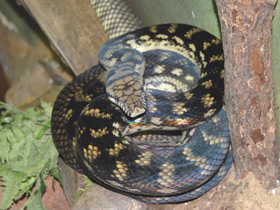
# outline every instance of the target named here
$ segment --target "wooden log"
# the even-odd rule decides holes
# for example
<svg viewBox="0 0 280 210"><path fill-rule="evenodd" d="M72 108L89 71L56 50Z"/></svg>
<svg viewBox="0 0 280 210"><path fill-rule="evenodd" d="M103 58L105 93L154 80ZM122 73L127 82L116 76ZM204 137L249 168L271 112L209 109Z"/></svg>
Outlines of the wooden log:
<svg viewBox="0 0 280 210"><path fill-rule="evenodd" d="M218 10L221 23L225 61L225 100L233 149L234 160L237 173L240 178L245 177L248 172L252 172L261 182L266 189L276 188L279 175L279 148L275 138L275 124L273 94L272 61L271 57L272 51L272 22L276 0L237 1L225 0L216 0Z"/></svg>
<svg viewBox="0 0 280 210"><path fill-rule="evenodd" d="M73 71L77 75L97 64L98 62L97 54L100 47L108 38L104 31L95 14L93 9L88 1L72 0L58 0L54 1L50 0L21 0L21 3L25 8L35 19L45 34L46 34L55 50L60 54L64 61Z"/></svg>
<svg viewBox="0 0 280 210"><path fill-rule="evenodd" d="M69 66L76 75L80 74L98 63L98 56L97 58L98 51L101 46L108 38L96 16L92 7L88 1L70 0L58 0L54 1L50 0L21 0L20 2L39 25L49 40L54 49L60 56L64 63ZM72 205L73 197L77 190L77 186L75 172L60 162L60 167L63 167L62 175L64 178L64 187L68 201ZM65 167L68 168L66 171Z"/></svg>

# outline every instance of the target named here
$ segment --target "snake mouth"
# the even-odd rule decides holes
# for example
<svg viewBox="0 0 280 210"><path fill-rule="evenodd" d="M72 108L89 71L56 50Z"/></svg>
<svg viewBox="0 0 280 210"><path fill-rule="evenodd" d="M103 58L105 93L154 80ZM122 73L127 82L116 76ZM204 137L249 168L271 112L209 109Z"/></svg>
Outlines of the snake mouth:
<svg viewBox="0 0 280 210"><path fill-rule="evenodd" d="M126 112L129 117L134 118L139 116L140 115L144 114L145 110L145 108L139 107L134 107L136 108L132 109L128 112L129 111Z"/></svg>
<svg viewBox="0 0 280 210"><path fill-rule="evenodd" d="M173 130L169 131L157 130L145 130L147 131L142 131L136 132L132 134L124 136L126 140L135 144L150 147L169 147L180 146L186 143L188 140L187 136L190 131L182 130Z"/></svg>
<svg viewBox="0 0 280 210"><path fill-rule="evenodd" d="M108 96L109 100L116 105L120 107L123 112L129 117L131 118L135 118L140 116L144 114L146 110L146 102L144 97L142 95L141 98L142 100L138 102L140 103L134 104L129 105L131 106L126 105L126 103L121 102L110 96Z"/></svg>

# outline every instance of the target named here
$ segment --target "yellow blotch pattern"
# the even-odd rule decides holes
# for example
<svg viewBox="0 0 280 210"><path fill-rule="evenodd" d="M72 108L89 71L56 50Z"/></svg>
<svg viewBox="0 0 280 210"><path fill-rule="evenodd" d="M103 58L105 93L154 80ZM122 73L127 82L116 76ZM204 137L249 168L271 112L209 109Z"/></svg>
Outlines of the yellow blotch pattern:
<svg viewBox="0 0 280 210"><path fill-rule="evenodd" d="M217 61L223 61L224 59L223 55L215 55L211 57L209 61L211 63Z"/></svg>
<svg viewBox="0 0 280 210"><path fill-rule="evenodd" d="M220 73L220 78L223 79L224 79L225 72L224 68Z"/></svg>
<svg viewBox="0 0 280 210"><path fill-rule="evenodd" d="M208 89L212 87L213 85L211 80L209 80L204 82L203 81L202 86L205 86L206 89Z"/></svg>
<svg viewBox="0 0 280 210"><path fill-rule="evenodd" d="M118 156L120 151L124 149L124 145L120 143L115 143L114 146L114 148L110 148L108 151L110 156Z"/></svg>
<svg viewBox="0 0 280 210"><path fill-rule="evenodd" d="M183 109L184 103L175 103L171 105L173 106L173 112L180 115L181 114L182 114L188 110L184 107Z"/></svg>
<svg viewBox="0 0 280 210"><path fill-rule="evenodd" d="M107 113L103 112L99 112L101 111L97 108L98 109L85 109L84 112L85 115L87 116L91 115L89 116L94 117L105 119L111 119L112 115L112 114Z"/></svg>
<svg viewBox="0 0 280 210"><path fill-rule="evenodd" d="M64 113L65 119L69 121L72 117L74 112L73 109L69 109L65 115Z"/></svg>
<svg viewBox="0 0 280 210"><path fill-rule="evenodd" d="M94 138L98 138L103 136L109 133L109 130L108 132L107 127L106 127L102 129L98 129L96 132L94 129L90 129L90 135Z"/></svg>
<svg viewBox="0 0 280 210"><path fill-rule="evenodd" d="M84 94L83 90L78 91L75 95L75 100L79 102L84 102L82 101L86 102L90 102L93 95L92 94L88 95L84 95Z"/></svg>
<svg viewBox="0 0 280 210"><path fill-rule="evenodd" d="M207 42L204 42L203 45L203 50L207 50L208 47L212 45L211 44Z"/></svg>
<svg viewBox="0 0 280 210"><path fill-rule="evenodd" d="M171 33L171 34L176 32L177 25L175 24L170 24L172 25L168 28L168 32Z"/></svg>
<svg viewBox="0 0 280 210"><path fill-rule="evenodd" d="M84 154L84 157L91 162L97 158L97 157L101 155L101 150L100 152L97 146L89 145L88 144L88 148L84 148L83 150Z"/></svg>
<svg viewBox="0 0 280 210"><path fill-rule="evenodd" d="M210 94L207 94L201 98L201 101L204 105L204 107L211 107L214 101L214 97L211 97Z"/></svg>
<svg viewBox="0 0 280 210"><path fill-rule="evenodd" d="M150 29L151 32L153 33L157 33L157 27L155 26L151 26Z"/></svg>
<svg viewBox="0 0 280 210"><path fill-rule="evenodd" d="M124 163L120 161L116 161L116 168L118 169L113 170L114 175L113 176L117 178L121 181L125 180L124 179L127 175L128 168L127 164Z"/></svg>
<svg viewBox="0 0 280 210"><path fill-rule="evenodd" d="M175 170L174 165L175 164L171 164L168 162L164 164L160 167L161 169L161 171L159 173L160 178L157 179L158 182L162 185L167 186L174 182L174 178L173 180L174 175L173 175Z"/></svg>
<svg viewBox="0 0 280 210"><path fill-rule="evenodd" d="M189 100L193 97L193 93L188 93L190 92L184 94L184 95L187 100Z"/></svg>
<svg viewBox="0 0 280 210"><path fill-rule="evenodd" d="M186 33L184 36L189 39L191 39L192 36L196 33L200 32L202 30L198 28L194 28L192 29L187 32Z"/></svg>
<svg viewBox="0 0 280 210"><path fill-rule="evenodd" d="M138 155L138 158L140 159L136 159L135 162L138 164L142 166L147 165L149 165L151 161L151 159L150 159L152 155L150 154L152 153L146 152L142 153L144 154Z"/></svg>

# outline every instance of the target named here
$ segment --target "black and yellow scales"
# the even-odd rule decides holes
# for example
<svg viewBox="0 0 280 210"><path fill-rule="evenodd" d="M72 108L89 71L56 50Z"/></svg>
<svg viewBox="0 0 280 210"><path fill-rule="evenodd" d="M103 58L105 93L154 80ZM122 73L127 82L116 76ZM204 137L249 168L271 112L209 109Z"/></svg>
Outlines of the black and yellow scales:
<svg viewBox="0 0 280 210"><path fill-rule="evenodd" d="M61 91L54 105L52 117L52 132L54 141L59 152L65 161L74 169L86 175L93 181L109 189L148 203L171 203L182 202L194 199L202 195L217 184L226 174L232 163L229 134L226 116L223 106L224 80L224 63L222 46L220 40L207 32L189 25L173 24L165 24L140 29L110 40L104 44L99 53L100 65L96 66L77 77Z"/></svg>

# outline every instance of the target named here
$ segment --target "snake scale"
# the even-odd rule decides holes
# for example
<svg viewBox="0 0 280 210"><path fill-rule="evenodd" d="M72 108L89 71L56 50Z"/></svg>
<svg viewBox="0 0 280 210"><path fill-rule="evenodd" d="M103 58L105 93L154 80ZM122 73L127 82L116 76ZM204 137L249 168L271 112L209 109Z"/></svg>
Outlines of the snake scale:
<svg viewBox="0 0 280 210"><path fill-rule="evenodd" d="M139 29L114 38L105 43L99 51L100 64L78 76L63 89L57 98L54 105L51 125L53 138L58 151L67 164L77 171L86 175L93 181L107 188L147 203L177 203L192 200L204 194L222 180L232 164L232 158L227 120L223 104L224 83L224 63L222 46L220 40L204 30L193 26L180 24L163 24Z"/></svg>

